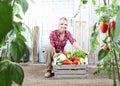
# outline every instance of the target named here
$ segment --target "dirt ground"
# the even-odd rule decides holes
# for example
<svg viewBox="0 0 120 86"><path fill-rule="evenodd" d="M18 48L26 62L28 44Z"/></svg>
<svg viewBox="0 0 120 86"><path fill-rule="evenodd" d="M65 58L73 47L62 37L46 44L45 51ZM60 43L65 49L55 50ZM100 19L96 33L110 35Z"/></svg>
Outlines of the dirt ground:
<svg viewBox="0 0 120 86"><path fill-rule="evenodd" d="M86 79L56 79L55 77L47 78L44 77L45 67L44 63L43 65L41 64L35 64L29 63L31 64L23 64L21 65L24 71L25 75L24 81L22 86L111 86L112 84L112 80L108 79L107 74L105 73L103 74L93 75L93 72L95 72L96 68L92 66L88 66L88 78ZM13 86L18 86L14 84L13 84Z"/></svg>

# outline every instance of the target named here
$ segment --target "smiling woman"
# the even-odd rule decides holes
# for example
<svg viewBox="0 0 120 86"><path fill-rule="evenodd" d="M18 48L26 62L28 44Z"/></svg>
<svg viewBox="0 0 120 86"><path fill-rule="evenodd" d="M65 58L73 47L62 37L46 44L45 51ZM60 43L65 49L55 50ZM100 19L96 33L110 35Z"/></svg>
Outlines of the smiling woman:
<svg viewBox="0 0 120 86"><path fill-rule="evenodd" d="M76 49L81 50L87 54L88 54L88 52L83 50L81 47L76 41L68 30L67 31L68 26L68 22L67 18L63 17L61 18L60 18L58 26L58 29L54 30L51 32L49 37L50 39L50 45L46 46L45 46L44 50L45 48L44 56L46 60L46 67L47 65L45 76L45 77L49 78L47 77L51 77L52 73L51 73L52 71L52 67L53 69L52 64L53 58L55 58L59 53L64 51L65 50L65 46L66 46L68 39L69 41Z"/></svg>

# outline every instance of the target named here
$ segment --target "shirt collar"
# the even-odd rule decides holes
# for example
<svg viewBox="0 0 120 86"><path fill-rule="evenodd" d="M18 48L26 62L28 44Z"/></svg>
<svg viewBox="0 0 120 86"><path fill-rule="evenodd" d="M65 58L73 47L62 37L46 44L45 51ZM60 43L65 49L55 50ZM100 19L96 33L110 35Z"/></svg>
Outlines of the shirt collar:
<svg viewBox="0 0 120 86"><path fill-rule="evenodd" d="M60 34L59 30L56 30L57 37L58 36L60 36ZM65 33L66 35L66 30Z"/></svg>

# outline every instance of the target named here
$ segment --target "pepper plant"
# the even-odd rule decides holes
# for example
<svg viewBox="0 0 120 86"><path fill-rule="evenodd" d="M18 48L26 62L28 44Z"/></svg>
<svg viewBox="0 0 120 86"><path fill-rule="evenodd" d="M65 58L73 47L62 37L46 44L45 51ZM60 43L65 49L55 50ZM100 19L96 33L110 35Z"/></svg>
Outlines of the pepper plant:
<svg viewBox="0 0 120 86"><path fill-rule="evenodd" d="M22 21L21 10L24 15L28 8L28 2L25 0L0 0L0 86L12 86L13 81L14 82L20 86L22 86L22 85L24 78L24 72L21 66L19 66L16 62L20 60L24 55L26 48L26 40L24 36L22 35L22 31L23 31L27 28L28 28ZM15 62L12 62L11 60L11 56L12 58Z"/></svg>
<svg viewBox="0 0 120 86"><path fill-rule="evenodd" d="M97 46L100 45L101 47L98 53L98 61L99 61L97 65L98 66L98 70L93 74L102 73L104 71L108 72L109 78L113 79L113 86L117 86L118 83L118 86L120 86L120 33L119 35L120 29L120 24L119 26L120 18L120 6L117 1L118 0L112 0L111 2L108 0L103 0L104 4L103 6L100 6L95 10L98 15L100 16L98 21L95 23L93 27L90 41L91 53L93 53ZM98 35L100 35L98 34L103 35L105 36L102 38L102 42L101 43L98 39Z"/></svg>

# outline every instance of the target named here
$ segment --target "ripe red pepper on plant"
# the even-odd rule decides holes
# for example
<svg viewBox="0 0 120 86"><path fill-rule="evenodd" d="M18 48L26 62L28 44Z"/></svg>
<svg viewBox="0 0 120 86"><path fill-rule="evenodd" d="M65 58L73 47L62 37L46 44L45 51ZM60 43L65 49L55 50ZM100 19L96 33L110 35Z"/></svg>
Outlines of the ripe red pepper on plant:
<svg viewBox="0 0 120 86"><path fill-rule="evenodd" d="M110 49L108 45L105 45L104 48L104 50L109 51Z"/></svg>
<svg viewBox="0 0 120 86"><path fill-rule="evenodd" d="M111 30L114 30L116 27L116 23L117 22L113 21L111 22L110 23L110 24L108 28L108 36L111 36Z"/></svg>
<svg viewBox="0 0 120 86"><path fill-rule="evenodd" d="M106 20L102 22L100 22L100 29L102 33L106 33L106 32L108 28L108 24L106 24L110 21Z"/></svg>

